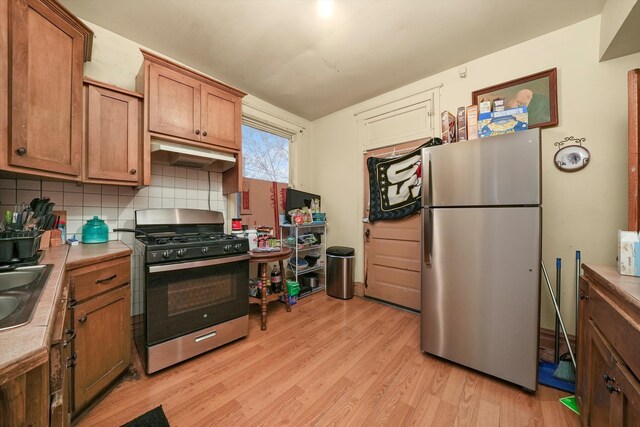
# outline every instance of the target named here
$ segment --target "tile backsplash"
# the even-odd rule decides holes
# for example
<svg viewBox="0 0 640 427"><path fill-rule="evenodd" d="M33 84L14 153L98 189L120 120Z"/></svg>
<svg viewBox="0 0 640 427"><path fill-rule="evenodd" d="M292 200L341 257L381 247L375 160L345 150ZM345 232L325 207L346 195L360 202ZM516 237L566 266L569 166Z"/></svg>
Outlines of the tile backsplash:
<svg viewBox="0 0 640 427"><path fill-rule="evenodd" d="M16 204L22 202L29 203L35 198L48 198L55 203L54 210L65 210L67 214L67 236L75 235L82 242L82 226L87 220L97 216L104 220L110 229L109 240L121 240L133 249L134 235L130 233L118 233L111 231L117 227L134 228L134 213L136 209L159 208L188 208L216 210L223 213L227 228L227 199L222 193L222 174L181 167L152 164L151 171L151 186L139 189L129 187L106 185L84 184L44 180L10 179L0 179L0 213L15 209ZM143 288L139 272L133 271L131 277L132 302L131 313L135 315L142 313Z"/></svg>
<svg viewBox="0 0 640 427"><path fill-rule="evenodd" d="M74 234L81 241L82 226L87 220L97 216L105 220L110 229L109 240L122 240L126 245L131 245L134 239L132 233L116 233L111 230L119 227L134 228L134 213L136 209L159 208L191 208L221 211L226 219L227 203L226 198L222 193L222 174L195 169L155 164L151 165L151 186L139 189L120 186L84 184L44 180L10 179L0 179L0 212L13 211L17 203L24 202L28 203L35 198L50 198L55 204L54 210L65 210L67 214L67 233L69 237Z"/></svg>

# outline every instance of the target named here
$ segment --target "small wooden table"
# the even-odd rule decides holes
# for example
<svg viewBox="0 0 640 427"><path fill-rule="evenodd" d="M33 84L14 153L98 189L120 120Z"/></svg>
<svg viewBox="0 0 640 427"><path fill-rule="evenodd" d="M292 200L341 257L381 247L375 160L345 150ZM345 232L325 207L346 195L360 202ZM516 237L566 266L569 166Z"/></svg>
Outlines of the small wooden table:
<svg viewBox="0 0 640 427"><path fill-rule="evenodd" d="M262 321L261 330L266 330L267 314L267 303L277 300L280 294L284 294L287 312L291 311L285 277L286 277L283 261L289 258L292 252L291 248L282 248L278 251L264 252L251 252L250 263L258 263L258 275L261 279L260 290L261 298L253 297L249 296L249 303L261 304L261 319ZM267 276L267 263L279 261L280 272L282 279L282 291L271 295L267 295L266 289L270 286L270 282Z"/></svg>

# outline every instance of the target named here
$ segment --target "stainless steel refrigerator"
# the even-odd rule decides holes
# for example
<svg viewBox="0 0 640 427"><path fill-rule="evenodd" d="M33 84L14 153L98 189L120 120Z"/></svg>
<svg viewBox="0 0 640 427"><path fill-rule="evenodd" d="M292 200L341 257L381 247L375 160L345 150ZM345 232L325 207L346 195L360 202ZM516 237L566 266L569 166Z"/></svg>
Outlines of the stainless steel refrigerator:
<svg viewBox="0 0 640 427"><path fill-rule="evenodd" d="M519 385L529 390L536 390L538 357L541 237L541 222L540 131L536 129L501 136L426 148L422 149L422 229L421 346L421 350Z"/></svg>

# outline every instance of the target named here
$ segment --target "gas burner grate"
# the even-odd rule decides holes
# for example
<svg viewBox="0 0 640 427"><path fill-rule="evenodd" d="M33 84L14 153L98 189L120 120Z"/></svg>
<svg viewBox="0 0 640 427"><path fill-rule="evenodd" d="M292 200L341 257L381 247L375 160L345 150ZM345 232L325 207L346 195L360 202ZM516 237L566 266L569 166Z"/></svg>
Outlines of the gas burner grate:
<svg viewBox="0 0 640 427"><path fill-rule="evenodd" d="M201 241L209 241L228 240L232 240L237 239L237 237L233 235L229 235L222 233L200 233L199 237Z"/></svg>

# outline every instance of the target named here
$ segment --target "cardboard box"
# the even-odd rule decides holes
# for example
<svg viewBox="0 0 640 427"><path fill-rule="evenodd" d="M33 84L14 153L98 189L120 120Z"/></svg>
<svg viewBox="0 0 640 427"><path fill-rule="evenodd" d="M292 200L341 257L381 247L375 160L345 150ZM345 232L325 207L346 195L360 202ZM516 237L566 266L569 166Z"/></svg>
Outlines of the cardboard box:
<svg viewBox="0 0 640 427"><path fill-rule="evenodd" d="M468 140L473 140L478 138L478 105L471 105L466 108L467 135Z"/></svg>
<svg viewBox="0 0 640 427"><path fill-rule="evenodd" d="M484 113L488 113L491 112L492 108L492 104L491 101L482 101L484 102L480 102L479 109L480 114Z"/></svg>
<svg viewBox="0 0 640 427"><path fill-rule="evenodd" d="M519 107L496 112L481 113L478 118L478 133L481 138L512 133L528 129L528 116L527 107Z"/></svg>
<svg viewBox="0 0 640 427"><path fill-rule="evenodd" d="M506 106L504 98L497 98L493 100L493 106L492 111L497 112L501 111L505 111L505 106Z"/></svg>
<svg viewBox="0 0 640 427"><path fill-rule="evenodd" d="M466 141L467 139L466 111L466 107L459 107L457 111L456 125L457 125L456 129L457 139L459 141Z"/></svg>
<svg viewBox="0 0 640 427"><path fill-rule="evenodd" d="M451 143L456 142L456 129L455 118L452 114L447 111L443 111L441 115L442 131L442 139L443 143Z"/></svg>
<svg viewBox="0 0 640 427"><path fill-rule="evenodd" d="M637 232L633 231L626 231L618 230L618 249L617 270L620 275L640 276L640 240Z"/></svg>

